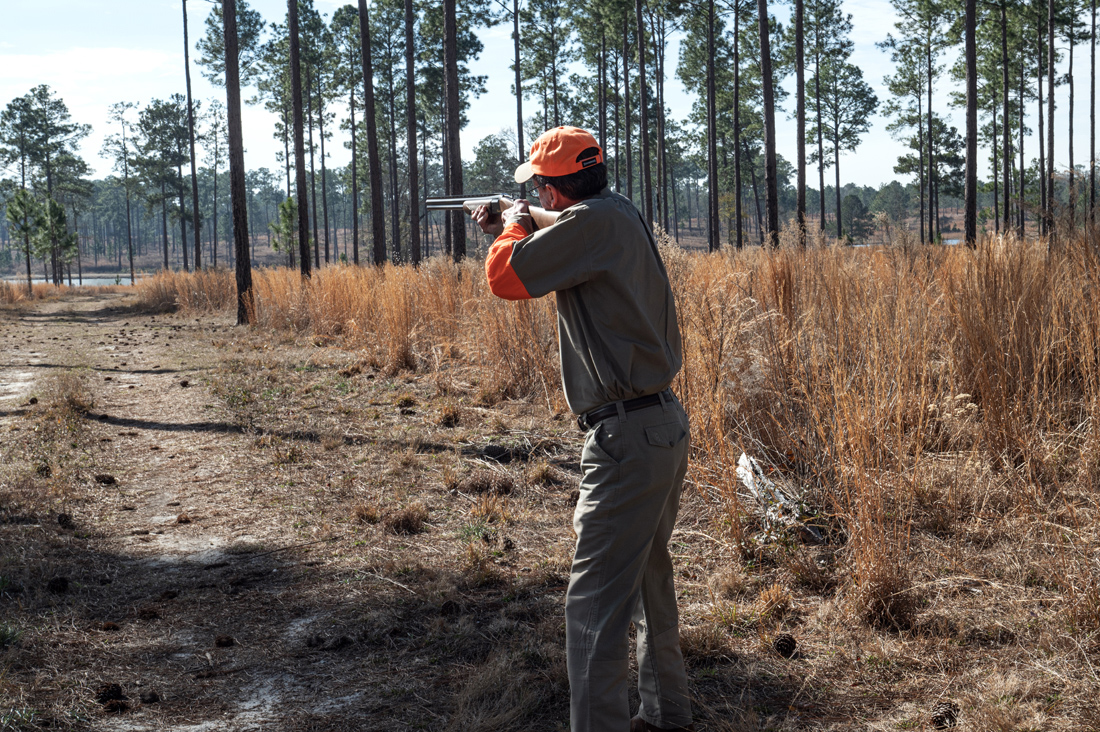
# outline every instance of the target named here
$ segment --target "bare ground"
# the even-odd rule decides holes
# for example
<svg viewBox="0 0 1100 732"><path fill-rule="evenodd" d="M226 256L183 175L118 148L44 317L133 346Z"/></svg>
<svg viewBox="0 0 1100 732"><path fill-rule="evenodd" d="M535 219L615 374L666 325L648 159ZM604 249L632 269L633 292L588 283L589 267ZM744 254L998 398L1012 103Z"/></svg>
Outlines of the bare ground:
<svg viewBox="0 0 1100 732"><path fill-rule="evenodd" d="M568 720L562 605L573 539L570 527L580 436L568 417L525 402L490 403L470 370L385 374L352 351L233 327L223 314L197 319L137 312L123 295L74 296L0 312L0 729L193 730L567 730ZM917 622L905 632L874 631L851 621L836 593L843 573L832 547L795 547L786 555L742 556L723 536L722 516L694 490L687 490L674 543L683 616L683 639L700 730L931 729L933 704L951 699L964 729L1096 729L1097 644L1059 624L1053 587L1021 551L1019 575L978 576L982 553L1011 555L1013 537L976 532L961 541L929 539L931 559ZM783 630L794 633L800 650L789 660L770 647Z"/></svg>

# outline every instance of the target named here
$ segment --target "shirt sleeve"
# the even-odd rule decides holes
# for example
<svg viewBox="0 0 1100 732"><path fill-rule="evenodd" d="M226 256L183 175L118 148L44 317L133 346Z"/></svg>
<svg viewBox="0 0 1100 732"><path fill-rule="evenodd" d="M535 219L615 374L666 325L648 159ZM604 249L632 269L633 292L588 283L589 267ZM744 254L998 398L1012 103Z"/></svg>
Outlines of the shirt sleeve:
<svg viewBox="0 0 1100 732"><path fill-rule="evenodd" d="M515 300L541 297L551 292L570 288L588 280L591 275L590 257L584 233L584 219L589 210L582 205L565 210L553 225L527 235L523 227L515 223L508 225L490 248L486 261L486 271L491 291L499 297Z"/></svg>
<svg viewBox="0 0 1100 732"><path fill-rule="evenodd" d="M514 242L521 240L527 236L525 229L519 223L512 223L507 225L502 233L491 246L487 254L485 265L488 283L493 294L503 299L514 300L531 299L530 295L518 277L511 264Z"/></svg>

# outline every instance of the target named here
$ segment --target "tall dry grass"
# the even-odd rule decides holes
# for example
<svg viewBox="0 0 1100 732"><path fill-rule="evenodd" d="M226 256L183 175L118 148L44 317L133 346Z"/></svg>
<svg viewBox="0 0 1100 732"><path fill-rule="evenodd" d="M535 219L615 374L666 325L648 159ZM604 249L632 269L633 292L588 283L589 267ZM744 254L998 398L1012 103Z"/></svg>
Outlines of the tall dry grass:
<svg viewBox="0 0 1100 732"><path fill-rule="evenodd" d="M742 490L735 471L742 450L758 457L807 505L830 540L842 546L849 570L844 594L854 612L875 626L906 627L918 607L913 538L917 530L950 531L972 520L1030 521L1030 529L1060 549L1052 555L1074 624L1100 627L1100 574L1093 565L1098 547L1094 531L1063 532L1042 526L1053 511L1062 526L1075 522L1082 494L1095 498L1100 479L1100 436L1095 425L1100 399L1100 287L1096 242L1080 234L1062 237L1056 252L1039 242L991 239L977 249L905 246L875 249L823 247L690 255L667 244L662 249L672 279L684 341L684 367L675 384L692 418L695 449L691 479L720 510L729 535L748 554L759 550L759 517ZM258 326L342 341L388 369L446 370L455 365L477 369L483 393L497 397L536 399L561 410L553 300L505 303L488 292L479 261L453 264L438 258L417 269L334 267L320 270L307 282L286 268L254 273ZM227 273L184 275L162 273L138 286L148 301L194 310L232 306L232 277Z"/></svg>
<svg viewBox="0 0 1100 732"><path fill-rule="evenodd" d="M64 285L60 286L44 283L34 283L29 294L25 283L0 281L0 304L12 304L44 299L55 296L68 288Z"/></svg>

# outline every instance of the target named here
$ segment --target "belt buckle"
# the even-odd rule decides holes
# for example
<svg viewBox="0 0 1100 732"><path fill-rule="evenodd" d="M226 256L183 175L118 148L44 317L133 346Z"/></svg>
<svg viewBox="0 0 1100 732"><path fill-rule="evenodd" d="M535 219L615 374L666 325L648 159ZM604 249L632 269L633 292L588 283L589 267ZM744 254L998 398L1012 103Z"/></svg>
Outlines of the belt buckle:
<svg viewBox="0 0 1100 732"><path fill-rule="evenodd" d="M576 417L576 422L579 429L583 432L586 432L590 429L587 425L586 414L582 413Z"/></svg>

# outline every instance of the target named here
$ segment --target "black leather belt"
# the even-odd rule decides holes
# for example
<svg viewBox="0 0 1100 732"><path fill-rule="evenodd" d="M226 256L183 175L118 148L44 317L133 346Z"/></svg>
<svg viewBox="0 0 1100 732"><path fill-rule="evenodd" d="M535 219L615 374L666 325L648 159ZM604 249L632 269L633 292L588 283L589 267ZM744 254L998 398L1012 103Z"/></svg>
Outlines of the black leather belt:
<svg viewBox="0 0 1100 732"><path fill-rule="evenodd" d="M581 430L587 431L601 421L618 414L616 403L612 403L577 416L577 423ZM662 403L661 394L670 402L675 398L670 388L661 392L632 399L621 401L622 405L625 412L630 412L661 404Z"/></svg>

